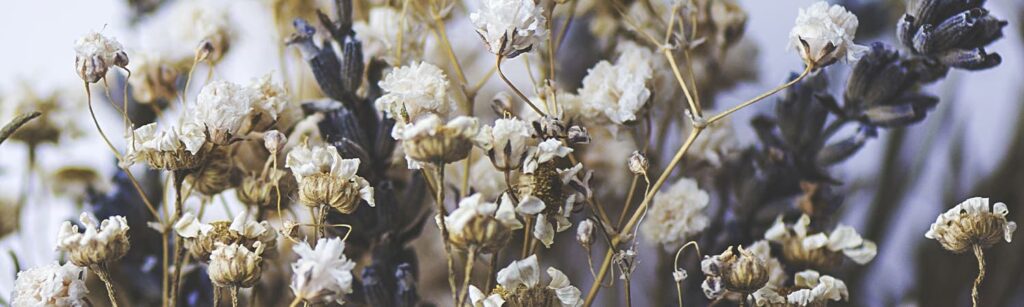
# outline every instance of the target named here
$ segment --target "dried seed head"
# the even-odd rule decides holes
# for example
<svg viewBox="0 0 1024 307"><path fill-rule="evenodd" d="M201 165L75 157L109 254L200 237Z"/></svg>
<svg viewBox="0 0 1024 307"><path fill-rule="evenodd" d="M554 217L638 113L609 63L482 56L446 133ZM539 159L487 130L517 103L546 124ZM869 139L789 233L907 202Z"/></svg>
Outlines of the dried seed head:
<svg viewBox="0 0 1024 307"><path fill-rule="evenodd" d="M58 235L57 249L68 253L70 261L78 266L85 267L104 264L118 260L126 254L130 246L127 233L129 229L126 218L119 216L114 216L102 221L98 226L95 219L87 213L80 214L80 220L85 228L84 233L80 233L77 225L73 225L70 221L65 221L62 225Z"/></svg>
<svg viewBox="0 0 1024 307"><path fill-rule="evenodd" d="M270 169L267 175L263 176L251 175L243 177L240 185L236 190L236 195L241 202L251 206L262 207L276 207L278 199L278 194L277 190L280 189L280 198L282 209L291 204L291 198L287 196L297 191L296 183L292 176L287 172L279 169Z"/></svg>
<svg viewBox="0 0 1024 307"><path fill-rule="evenodd" d="M741 246L738 248L739 254L726 261L722 274L725 287L731 291L747 294L751 293L763 287L769 281L769 274L763 260Z"/></svg>
<svg viewBox="0 0 1024 307"><path fill-rule="evenodd" d="M208 261L211 254L216 247L217 243L226 243L231 244L239 241L239 234L230 231L230 221L216 221L210 223L211 228L206 232L199 235L193 238L185 238L185 248L191 253L193 257L203 262Z"/></svg>
<svg viewBox="0 0 1024 307"><path fill-rule="evenodd" d="M522 224L516 219L514 206L511 202L503 198L500 206L494 203L483 201L483 194L475 194L461 199L457 209L452 211L444 220L450 235L449 239L452 244L463 249L473 248L484 253L491 253L506 245L511 237L512 230L521 228ZM437 222L441 222L439 215Z"/></svg>
<svg viewBox="0 0 1024 307"><path fill-rule="evenodd" d="M255 242L252 250L238 244L234 244L226 245L218 242L210 257L210 262L208 268L209 277L214 284L223 287L237 287L248 288L253 286L259 281L262 271L261 265L263 260L262 254L265 248L261 242Z"/></svg>
<svg viewBox="0 0 1024 307"><path fill-rule="evenodd" d="M192 183L196 190L204 195L213 196L235 186L236 181L236 170L233 164L233 160L228 155L228 147L219 147L209 152L206 159L206 163L190 176Z"/></svg>
<svg viewBox="0 0 1024 307"><path fill-rule="evenodd" d="M955 253L962 253L971 249L976 245L982 248L988 248L1002 240L1010 242L1017 226L1015 222L1007 221L1006 217L1008 210L1005 204L997 203L989 209L989 198L974 197L965 201L939 216L925 235L928 238L937 240L946 249Z"/></svg>
<svg viewBox="0 0 1024 307"><path fill-rule="evenodd" d="M466 158L469 154L479 133L478 123L476 118L460 116L450 121L446 124L442 124L441 119L433 114L429 114L403 130L401 134L402 145L408 158L416 161L430 163L452 163Z"/></svg>
<svg viewBox="0 0 1024 307"><path fill-rule="evenodd" d="M649 164L648 160L643 154L638 151L634 151L630 157L628 161L628 166L630 171L637 175L642 175L646 174Z"/></svg>
<svg viewBox="0 0 1024 307"><path fill-rule="evenodd" d="M312 146L304 145L292 149L287 156L286 165L291 169L299 184L299 201L307 206L315 207L325 205L332 207L345 214L355 211L360 199L365 200L370 206L374 206L373 189L365 179L356 175L361 161L357 159L342 159L336 148L331 146Z"/></svg>
<svg viewBox="0 0 1024 307"><path fill-rule="evenodd" d="M186 124L179 128L171 126L159 132L155 123L136 128L128 138L128 152L121 163L125 167L140 161L146 161L152 168L168 170L188 170L198 168L204 161L211 146L206 146L206 136L198 125Z"/></svg>
<svg viewBox="0 0 1024 307"><path fill-rule="evenodd" d="M315 207L326 205L336 209L343 214L349 214L355 211L359 203L360 193L360 186L348 180L322 173L303 178L299 185L299 201L308 206Z"/></svg>

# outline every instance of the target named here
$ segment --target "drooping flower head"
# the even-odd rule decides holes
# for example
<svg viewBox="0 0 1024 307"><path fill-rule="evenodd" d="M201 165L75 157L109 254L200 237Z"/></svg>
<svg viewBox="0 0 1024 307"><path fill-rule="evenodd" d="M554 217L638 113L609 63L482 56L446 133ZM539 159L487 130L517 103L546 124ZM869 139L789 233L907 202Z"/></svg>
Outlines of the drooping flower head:
<svg viewBox="0 0 1024 307"><path fill-rule="evenodd" d="M508 58L512 58L522 53L530 51L533 45L541 41L547 33L546 22L543 12L543 8L531 0L483 0L478 10L470 14L470 20L476 28L477 32L484 41L490 52Z"/></svg>
<svg viewBox="0 0 1024 307"><path fill-rule="evenodd" d="M337 149L332 146L319 145L311 147L307 143L293 149L287 154L286 165L291 170L299 184L299 201L308 206L314 206L327 205L338 210L344 214L348 214L356 210L360 198L364 200L371 206L375 205L373 194L373 189L365 179L356 175L360 163L360 159L344 159L338 154Z"/></svg>
<svg viewBox="0 0 1024 307"><path fill-rule="evenodd" d="M352 292L353 277L351 271L355 268L355 264L344 255L344 242L339 238L320 238L317 243L315 248L310 247L308 243L303 242L293 248L299 259L292 264L293 275L290 287L297 297L312 304L334 302L343 305L345 296Z"/></svg>
<svg viewBox="0 0 1024 307"><path fill-rule="evenodd" d="M11 306L65 306L78 307L93 306L87 300L88 289L86 288L85 281L79 277L83 275L84 269L68 263L61 265L53 263L47 265L26 270L18 273L15 281L14 290L11 297Z"/></svg>
<svg viewBox="0 0 1024 307"><path fill-rule="evenodd" d="M128 65L129 61L128 57L120 43L97 32L91 32L76 41L74 47L76 55L75 64L76 71L82 80L88 83L94 83L105 77L109 68L115 66L124 68Z"/></svg>
<svg viewBox="0 0 1024 307"><path fill-rule="evenodd" d="M858 17L840 5L830 5L824 1L819 1L804 9L800 9L793 28L790 32L790 48L799 51L806 65L816 68L824 67L837 61L852 62L858 60L863 53L867 51L867 47L858 45L853 42L858 26Z"/></svg>
<svg viewBox="0 0 1024 307"><path fill-rule="evenodd" d="M58 234L57 249L68 253L70 261L76 265L83 267L104 264L118 260L126 254L130 246L127 233L129 229L126 218L119 216L113 216L103 221L97 225L97 221L87 213L83 212L80 216L80 220L85 228L84 233L80 233L77 225L73 225L70 221L66 221L62 224Z"/></svg>
<svg viewBox="0 0 1024 307"><path fill-rule="evenodd" d="M1006 205L1002 203L997 203L990 207L988 198L974 197L963 202L938 216L925 235L926 238L937 240L946 249L955 253L961 253L969 250L976 245L982 248L988 248L1002 240L1010 242L1017 227L1016 223L1012 221L1007 221L1008 210Z"/></svg>

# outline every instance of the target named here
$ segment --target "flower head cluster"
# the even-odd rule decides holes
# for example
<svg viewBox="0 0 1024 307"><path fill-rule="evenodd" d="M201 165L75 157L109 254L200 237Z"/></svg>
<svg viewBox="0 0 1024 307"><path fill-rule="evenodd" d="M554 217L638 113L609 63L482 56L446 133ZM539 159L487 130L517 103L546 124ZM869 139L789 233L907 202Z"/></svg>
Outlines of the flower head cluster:
<svg viewBox="0 0 1024 307"><path fill-rule="evenodd" d="M705 295L710 299L719 298L726 290L748 295L766 286L770 278L770 272L763 258L740 246L737 253L732 247L727 248L721 255L707 256L701 262L701 269L707 277L702 284Z"/></svg>
<svg viewBox="0 0 1024 307"><path fill-rule="evenodd" d="M190 119L199 125L205 126L210 135L210 141L219 145L227 145L233 137L237 135L242 125L243 121L252 110L253 94L241 85L225 81L215 81L203 87L198 96L195 108Z"/></svg>
<svg viewBox="0 0 1024 307"><path fill-rule="evenodd" d="M687 178L681 178L665 190L661 191L654 196L653 202L641 227L641 231L649 241L658 243L668 250L674 250L686 242L692 236L705 229L709 223L708 217L704 214L704 209L708 206L710 199L709 194L699 188L695 180Z"/></svg>
<svg viewBox="0 0 1024 307"><path fill-rule="evenodd" d="M308 243L303 242L294 247L294 252L300 257L292 265L293 274L290 287L297 297L312 304L335 302L343 305L345 296L352 292L353 277L351 272L355 267L355 263L348 259L344 254L345 243L339 238L320 238L313 249Z"/></svg>
<svg viewBox="0 0 1024 307"><path fill-rule="evenodd" d="M11 298L11 306L67 306L76 307L93 306L87 300L88 290L83 279L81 279L84 269L68 263L61 265L54 263L47 265L30 269L17 273L14 289Z"/></svg>
<svg viewBox="0 0 1024 307"><path fill-rule="evenodd" d="M231 221L215 221L208 224L200 221L190 212L185 212L174 225L175 232L184 239L184 247L197 259L204 262L210 259L211 255L219 244L226 245L238 244L242 246L255 246L256 242L260 243L261 248L273 251L276 246L277 233L267 221L257 222L248 220L249 215L244 212L238 215Z"/></svg>
<svg viewBox="0 0 1024 307"><path fill-rule="evenodd" d="M1007 221L1006 217L1009 213L1006 205L1002 203L996 203L990 207L988 198L975 197L965 201L938 216L925 235L926 238L937 240L945 249L957 253L968 251L976 245L982 248L988 248L1002 240L1010 243L1017 226L1014 221Z"/></svg>
<svg viewBox="0 0 1024 307"><path fill-rule="evenodd" d="M534 1L508 0L484 0L477 11L471 13L470 18L477 32L484 41L491 53L507 58L512 58L531 50L533 45L541 41L547 33L546 22L543 12L543 8Z"/></svg>
<svg viewBox="0 0 1024 307"><path fill-rule="evenodd" d="M805 268L830 269L840 264L842 260L841 255L845 255L858 264L865 264L871 261L877 253L877 245L873 242L862 238L851 226L839 225L830 234L822 233L809 234L810 216L802 215L798 221L791 226L787 225L782 221L782 217L777 218L773 226L766 231L765 238L770 241L783 245L783 258L788 262Z"/></svg>
<svg viewBox="0 0 1024 307"><path fill-rule="evenodd" d="M115 66L124 68L128 65L129 61L128 57L120 43L97 32L91 32L76 41L74 47L76 55L75 63L76 71L82 80L88 83L94 83L105 77L109 68Z"/></svg>
<svg viewBox="0 0 1024 307"><path fill-rule="evenodd" d="M85 229L84 233L80 233L77 225L73 225L70 221L65 221L62 225L58 235L57 250L68 252L70 261L76 265L86 267L104 264L118 260L126 254L130 246L128 235L129 227L125 218L121 216L113 216L103 221L97 225L97 221L87 213L81 213L80 219Z"/></svg>
<svg viewBox="0 0 1024 307"><path fill-rule="evenodd" d="M636 120L638 112L645 106L652 96L649 84L653 77L653 68L651 62L652 52L648 49L635 44L626 44L614 65L607 61L602 61L588 71L582 82L584 86L579 90L579 94L584 104L582 112L586 118L597 118L601 116L617 124L622 124Z"/></svg>
<svg viewBox="0 0 1024 307"><path fill-rule="evenodd" d="M583 302L580 290L570 284L568 277L558 269L550 267L546 270L551 280L545 285L541 283L540 270L536 255L532 255L526 259L514 261L508 266L497 273L497 281L499 286L490 297L484 298L480 289L474 290L480 295L475 295L474 303L484 300L492 302L497 302L503 299L507 306L515 307L526 306L558 306L567 307L582 306ZM497 294L501 297L493 297Z"/></svg>
<svg viewBox="0 0 1024 307"><path fill-rule="evenodd" d="M511 231L523 227L522 223L518 220L511 202L502 200L501 205L484 201L481 194L474 194L461 200L457 209L452 211L444 220L449 234L449 240L456 246L462 248L476 248L482 252L489 253L501 248L507 243L511 236ZM439 216L437 222L441 222Z"/></svg>
<svg viewBox="0 0 1024 307"><path fill-rule="evenodd" d="M790 48L798 50L806 65L816 68L827 66L837 61L852 62L858 60L867 47L858 45L853 42L858 26L858 17L839 5L830 5L824 1L819 1L804 9L800 9L793 28L790 32Z"/></svg>
<svg viewBox="0 0 1024 307"><path fill-rule="evenodd" d="M308 206L315 206L326 205L336 209L345 214L354 212L357 207L360 198L366 201L371 207L375 205L372 186L363 178L356 175L360 163L360 159L344 159L338 154L337 149L331 146L310 146L305 144L291 150L287 156L286 165L293 173L299 184L299 201Z"/></svg>
<svg viewBox="0 0 1024 307"><path fill-rule="evenodd" d="M260 241L255 242L252 250L242 245L235 243L228 245L218 242L210 257L208 272L209 277L214 284L223 287L235 287L248 288L253 286L259 281L262 271L262 264L264 247Z"/></svg>
<svg viewBox="0 0 1024 307"><path fill-rule="evenodd" d="M127 153L121 163L125 165L131 165L137 162L147 162L151 167L159 169L174 170L192 169L200 165L205 154L204 146L206 142L206 136L200 126L187 122L180 127L167 127L163 130L159 130L155 122L135 129L128 138L129 143Z"/></svg>

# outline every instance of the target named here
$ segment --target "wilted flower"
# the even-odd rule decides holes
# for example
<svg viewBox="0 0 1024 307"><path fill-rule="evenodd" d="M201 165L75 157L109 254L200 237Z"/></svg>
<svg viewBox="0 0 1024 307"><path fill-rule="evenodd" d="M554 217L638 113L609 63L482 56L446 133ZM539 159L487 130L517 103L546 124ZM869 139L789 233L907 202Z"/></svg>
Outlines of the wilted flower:
<svg viewBox="0 0 1024 307"><path fill-rule="evenodd" d="M544 39L547 32L545 19L542 7L533 1L509 0L485 0L480 3L480 9L470 14L470 19L479 34L492 53L507 58L513 58L522 53L530 51L534 45Z"/></svg>
<svg viewBox="0 0 1024 307"><path fill-rule="evenodd" d="M398 139L405 124L413 123L427 114L434 114L444 119L456 108L448 93L448 80L443 71L435 65L424 62L418 62L393 69L378 83L384 94L375 101L376 108L383 111L387 117L394 118L397 122L391 136Z"/></svg>
<svg viewBox="0 0 1024 307"><path fill-rule="evenodd" d="M82 80L88 83L94 83L104 78L110 67L115 66L124 68L128 65L129 61L128 57L120 43L97 32L91 32L76 41L74 47L76 54L75 65L76 71Z"/></svg>
<svg viewBox="0 0 1024 307"><path fill-rule="evenodd" d="M857 16L849 12L841 5L830 5L824 1L819 1L804 9L800 9L794 27L790 32L790 48L799 51L806 65L815 68L820 68L831 64L838 60L849 62L857 61L867 48L853 42L858 26Z"/></svg>
<svg viewBox="0 0 1024 307"><path fill-rule="evenodd" d="M833 301L848 300L849 294L847 287L843 281L827 275L820 275L817 271L812 270L808 270L796 273L795 277L794 288L779 290L768 288L764 288L758 291L753 294L756 306L778 307L801 306L827 306L828 301Z"/></svg>
<svg viewBox="0 0 1024 307"><path fill-rule="evenodd" d="M104 264L118 260L126 254L130 246L127 233L129 229L126 219L122 216L114 216L102 221L98 226L96 220L87 213L83 212L80 216L80 220L85 228L84 233L80 233L77 225L73 225L70 221L66 221L62 224L58 234L57 249L68 253L70 261L78 266L87 267Z"/></svg>
<svg viewBox="0 0 1024 307"><path fill-rule="evenodd" d="M685 243L689 237L705 229L709 225L709 220L703 211L707 206L710 200L708 193L699 189L696 181L688 178L681 178L665 190L658 192L654 197L641 227L641 231L649 241L661 244L667 250L673 250Z"/></svg>
<svg viewBox="0 0 1024 307"><path fill-rule="evenodd" d="M529 124L524 121L514 118L504 118L496 120L493 127L485 128L482 133L487 142L486 147L488 150L488 154L494 166L500 170L511 170L518 169L525 158L531 136L531 132Z"/></svg>
<svg viewBox="0 0 1024 307"><path fill-rule="evenodd" d="M424 46L422 26L418 25L415 19L407 17L403 21L402 12L392 7L381 6L371 8L365 21L357 21L352 25L356 38L363 43L363 52L366 56L383 59L390 65L399 66L414 59L420 59L424 50ZM397 49L401 50L401 58L395 58L398 54Z"/></svg>
<svg viewBox="0 0 1024 307"><path fill-rule="evenodd" d="M363 178L356 175L360 163L360 159L342 159L334 146L315 146L311 148L307 144L292 149L289 153L286 160L286 166L291 169L296 179L299 183L299 201L308 206L317 206L326 205L336 209L346 215L356 210L360 198L366 201L370 206L374 206L373 187Z"/></svg>
<svg viewBox="0 0 1024 307"><path fill-rule="evenodd" d="M627 161L627 164L630 171L637 175L641 175L646 174L649 166L649 163L647 159L643 154L638 151L634 151Z"/></svg>
<svg viewBox="0 0 1024 307"><path fill-rule="evenodd" d="M614 123L619 124L636 121L638 112L647 104L651 96L651 91L648 86L653 76L654 71L650 60L653 56L650 50L635 44L626 44L614 65L607 61L602 61L588 71L582 82L583 87L578 91L583 102L583 114L585 118L596 119L600 115Z"/></svg>
<svg viewBox="0 0 1024 307"><path fill-rule="evenodd" d="M254 286L260 279L262 271L263 252L264 248L261 242L256 241L253 246L254 251L242 245L235 243L228 245L218 242L211 254L208 269L208 274L212 282L216 285L222 287L235 287L248 288Z"/></svg>
<svg viewBox="0 0 1024 307"><path fill-rule="evenodd" d="M474 144L482 144L485 142L480 139L480 131L477 119L473 117L459 116L446 123L442 122L441 118L434 114L427 114L426 116L409 125L401 131L400 139L407 158L411 162L434 163L451 163L467 158ZM417 163L410 163L411 168L417 167Z"/></svg>
<svg viewBox="0 0 1024 307"><path fill-rule="evenodd" d="M297 297L312 304L335 302L333 303L343 304L346 295L352 292L352 285L353 279L351 271L355 268L355 263L348 259L344 254L345 243L339 238L320 238L313 249L308 243L302 242L294 247L294 251L300 258L292 264L293 275L290 287Z"/></svg>
<svg viewBox="0 0 1024 307"><path fill-rule="evenodd" d="M782 216L778 217L772 227L765 232L765 239L783 245L783 257L788 263L797 265L803 268L828 269L835 267L842 261L841 254L845 255L858 264L865 264L873 259L877 253L876 243L863 239L851 226L839 225L829 234L823 233L809 234L810 217L805 214L792 226L787 226L782 220Z"/></svg>
<svg viewBox="0 0 1024 307"><path fill-rule="evenodd" d="M706 256L701 263L702 270L707 276L702 285L706 296L710 299L715 299L724 294L724 289L746 295L750 294L764 287L769 280L769 272L763 259L740 246L737 254L731 246L720 255Z"/></svg>
<svg viewBox="0 0 1024 307"><path fill-rule="evenodd" d="M474 194L461 200L457 209L453 210L444 220L449 234L449 239L453 245L465 249L474 248L484 253L490 253L504 246L511 237L511 231L523 227L516 217L512 203L503 195L500 205L482 200L482 195ZM441 223L440 215L436 222Z"/></svg>
<svg viewBox="0 0 1024 307"><path fill-rule="evenodd" d="M18 272L11 298L11 306L67 306L78 307L93 306L87 300L88 290L83 279L81 279L84 269L68 263L61 265L54 263Z"/></svg>
<svg viewBox="0 0 1024 307"><path fill-rule="evenodd" d="M129 143L127 153L124 157L123 165L131 165L137 162L146 161L152 168L171 170L180 170L196 168L203 161L205 154L204 146L206 142L206 138L201 127L194 124L185 123L181 128L171 127L158 132L156 122L135 129L128 138Z"/></svg>
<svg viewBox="0 0 1024 307"><path fill-rule="evenodd" d="M580 290L570 284L568 277L556 268L549 267L546 272L552 279L546 286L541 284L539 266L535 254L525 259L514 261L508 266L497 273L497 281L500 286L496 292L502 293L502 296L509 307L540 306L544 307L561 306L582 306L583 302Z"/></svg>
<svg viewBox="0 0 1024 307"><path fill-rule="evenodd" d="M203 87L198 96L197 101L189 119L195 123L205 127L209 134L211 143L225 145L229 144L238 133L244 120L252 109L252 104L255 97L252 92L240 85L225 81L214 81Z"/></svg>
<svg viewBox="0 0 1024 307"><path fill-rule="evenodd" d="M982 248L988 248L1002 240L1010 243L1017 226L1014 221L1007 221L1008 210L1006 205L1002 203L996 203L989 209L989 198L975 197L963 202L938 216L925 235L926 238L937 240L944 248L955 253L962 253L969 250L976 245Z"/></svg>

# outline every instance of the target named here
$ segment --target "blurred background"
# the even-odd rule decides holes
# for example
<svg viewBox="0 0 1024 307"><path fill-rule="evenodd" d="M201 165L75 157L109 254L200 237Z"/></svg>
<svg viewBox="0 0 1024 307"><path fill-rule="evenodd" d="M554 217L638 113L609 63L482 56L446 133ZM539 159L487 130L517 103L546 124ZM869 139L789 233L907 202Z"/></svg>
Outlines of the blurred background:
<svg viewBox="0 0 1024 307"><path fill-rule="evenodd" d="M946 79L924 89L941 98L938 106L924 122L902 129L884 131L852 158L834 169L832 174L843 181L842 221L878 243L878 259L843 276L852 291L851 306L968 306L970 286L977 271L973 256L948 254L934 241L924 239L924 232L939 213L967 198L980 195L1008 205L1012 220L1024 223L1024 156L1024 91L1019 74L1024 68L1020 18L1024 15L1024 1L992 0L986 5L993 14L1010 22L1003 38L987 48L1003 55L1003 65L979 72L951 71ZM0 49L0 97L28 86L38 92L61 91L80 94L85 105L83 87L73 68L75 39L93 30L119 39L131 56L133 50L167 48L166 30L153 21L131 22L134 11L124 0L50 0L46 1L7 1L0 13L0 38L6 47ZM6 300L11 293L16 269L10 255L16 255L22 268L49 263L56 259L53 245L60 222L76 217L75 198L47 192L56 185L45 176L26 177L27 146L9 141L0 148L0 193L12 199L29 188L28 204L21 217L22 232L0 240L0 296ZM759 54L742 65L756 66L759 78L719 94L716 101L729 106L783 82L790 73L801 70L801 62L794 52L787 50L788 34L798 9L814 2L807 0L740 0L749 15L746 35L758 46ZM240 82L261 76L267 72L301 74L308 68L280 63L276 51L281 38L276 36L266 0L237 0L233 1L208 1L227 7L238 38L231 53L216 68L215 77ZM78 126L81 137L60 142L60 146L40 145L37 159L41 175L69 166L93 167L106 179L114 174L115 165L84 112L66 120L68 126ZM1024 306L1024 244L1019 233L1012 244L998 244L987 252L989 272L981 290L987 306ZM856 40L865 45L876 40L894 44L895 22L903 11L902 0L838 0L860 16L861 27ZM634 301L639 307L674 303L674 288L664 284L669 273L656 265L658 252L641 253L640 267L634 276ZM580 289L588 289L591 279L584 265L572 257L545 257L546 263L566 270ZM458 51L483 47L466 20L455 20L448 30ZM772 110L772 99L734 115L741 143L756 142L752 129L746 124L754 115ZM621 294L613 287L600 292L597 305L618 306ZM424 297L443 300L447 293L444 287L422 289ZM422 262L441 261L438 244L433 251L420 249ZM505 88L499 81L491 80L479 96L486 97ZM112 109L100 107L101 118L110 124L120 121ZM528 82L520 69L507 71L516 82ZM109 125L109 135L122 135L115 124ZM843 77L849 72L842 67L829 72ZM215 206L211 216L224 216L224 209ZM437 238L429 226L424 236ZM429 50L427 57L440 56Z"/></svg>

